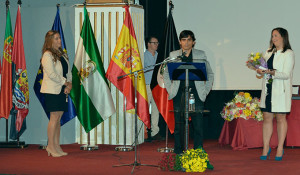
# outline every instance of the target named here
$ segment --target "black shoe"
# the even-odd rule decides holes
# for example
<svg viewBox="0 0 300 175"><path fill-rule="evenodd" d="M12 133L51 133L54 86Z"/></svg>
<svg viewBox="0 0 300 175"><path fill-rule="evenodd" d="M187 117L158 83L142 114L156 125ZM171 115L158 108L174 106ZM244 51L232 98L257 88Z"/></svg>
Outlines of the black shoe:
<svg viewBox="0 0 300 175"><path fill-rule="evenodd" d="M176 150L175 148L174 153L177 154L182 155L183 154L183 150Z"/></svg>
<svg viewBox="0 0 300 175"><path fill-rule="evenodd" d="M151 143L153 139L150 137L146 138L148 139L144 139L144 142L148 142Z"/></svg>
<svg viewBox="0 0 300 175"><path fill-rule="evenodd" d="M151 138L154 140L159 140L157 141L164 140L166 139L164 138L159 134L157 134Z"/></svg>

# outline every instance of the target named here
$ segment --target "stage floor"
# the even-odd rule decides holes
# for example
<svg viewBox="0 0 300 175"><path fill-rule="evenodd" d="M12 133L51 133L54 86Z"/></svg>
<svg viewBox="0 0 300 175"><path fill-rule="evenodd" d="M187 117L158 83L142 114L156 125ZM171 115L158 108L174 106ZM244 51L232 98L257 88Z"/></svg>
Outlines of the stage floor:
<svg viewBox="0 0 300 175"><path fill-rule="evenodd" d="M122 167L111 167L115 165L134 163L134 151L130 152L117 152L113 149L117 146L105 145L98 145L100 150L94 151L84 151L79 149L81 145L75 144L61 146L70 155L58 158L48 157L46 151L39 149L39 145L30 145L26 148L22 149L8 148L0 148L0 174L34 174L42 175L47 174L70 174L75 175L88 174L115 175L113 174L126 175L131 173L132 167L128 166ZM230 146L220 146L217 140L204 140L204 148L209 155L210 162L214 166L215 170L206 170L205 174L224 175L256 175L261 174L268 175L268 174L277 175L288 174L286 175L300 174L300 169L298 168L300 161L300 148L285 148L285 154L282 161L278 162L274 160L276 150L272 148L271 156L271 160L263 161L259 160L262 149L251 149L240 151L233 151ZM157 165L163 153L158 153L156 148L165 147L165 141L155 141L151 143L144 143L138 146L138 154L137 158L138 162L144 164ZM168 172L160 171L157 167L139 166L134 169L134 174L139 175L174 174L186 174L182 172ZM173 141L171 138L170 146L173 146ZM193 147L191 143L190 148Z"/></svg>

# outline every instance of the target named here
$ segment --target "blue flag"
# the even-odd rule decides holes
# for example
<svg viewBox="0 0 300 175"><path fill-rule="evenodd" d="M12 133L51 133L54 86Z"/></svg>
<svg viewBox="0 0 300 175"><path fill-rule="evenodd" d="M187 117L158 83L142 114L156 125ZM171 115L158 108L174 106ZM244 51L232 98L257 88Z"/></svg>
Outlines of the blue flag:
<svg viewBox="0 0 300 175"><path fill-rule="evenodd" d="M40 92L43 76L43 72L40 65L35 81L34 86L34 90L36 95L44 109L49 119L50 119L50 113L46 112L45 107L45 102L44 95L41 93ZM67 52L64 37L63 30L61 24L59 9L59 7L57 7L57 11L56 15L52 28L52 30L60 32L59 33L61 38L62 48L65 52ZM76 116L76 113L74 105L69 95L68 98L68 111L64 113L61 119L61 126L63 125L72 119Z"/></svg>

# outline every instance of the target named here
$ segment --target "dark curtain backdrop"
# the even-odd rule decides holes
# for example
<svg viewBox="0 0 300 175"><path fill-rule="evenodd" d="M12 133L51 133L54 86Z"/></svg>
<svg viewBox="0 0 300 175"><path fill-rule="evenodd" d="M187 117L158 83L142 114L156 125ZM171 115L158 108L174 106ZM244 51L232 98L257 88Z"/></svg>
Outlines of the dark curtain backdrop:
<svg viewBox="0 0 300 175"><path fill-rule="evenodd" d="M167 11L169 8L167 4L170 1L164 0L140 0L140 4L143 5L145 14L144 17L144 26L145 30L144 32L145 36L143 37L153 36L157 37L159 42L161 43L164 37L164 35L163 37L165 25L167 18ZM163 138L166 134L166 124L162 116L160 114L159 121L159 126L160 130L159 133ZM157 49L160 49L160 45L159 48Z"/></svg>
<svg viewBox="0 0 300 175"><path fill-rule="evenodd" d="M167 16L167 10L169 7L167 6L167 2L170 2L166 0L139 0L140 4L144 7L145 15L144 14L145 22L144 20L145 33L145 37L150 36L154 36L158 38L159 42L161 42L163 38L164 28Z"/></svg>

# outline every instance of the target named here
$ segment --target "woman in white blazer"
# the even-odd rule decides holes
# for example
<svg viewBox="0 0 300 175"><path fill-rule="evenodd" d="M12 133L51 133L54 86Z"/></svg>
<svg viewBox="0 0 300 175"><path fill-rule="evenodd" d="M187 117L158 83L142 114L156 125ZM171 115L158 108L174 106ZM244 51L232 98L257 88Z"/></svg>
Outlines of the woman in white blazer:
<svg viewBox="0 0 300 175"><path fill-rule="evenodd" d="M45 98L46 112L50 112L50 119L47 130L48 134L48 145L46 149L48 156L58 157L63 156L68 154L62 150L59 144L60 136L60 120L64 112L68 110L67 101L68 95L72 88L72 78L70 70L68 58L61 48L61 41L60 34L56 31L49 30L45 36L45 40L42 51L43 55L41 61L42 66L43 70L43 79L40 93L41 91Z"/></svg>
<svg viewBox="0 0 300 175"><path fill-rule="evenodd" d="M270 49L266 52L265 58L268 64L268 70L257 69L257 73L271 78L263 78L262 89L260 106L263 113L264 118L263 129L263 151L260 157L261 160L266 160L270 155L271 149L269 145L273 130L273 120L274 114L277 122L278 144L275 160L281 161L284 153L283 146L286 136L287 131L287 127L286 114L290 112L291 108L292 86L292 81L295 58L294 53L291 48L289 41L288 33L286 29L280 28L276 28L272 30L270 44Z"/></svg>

